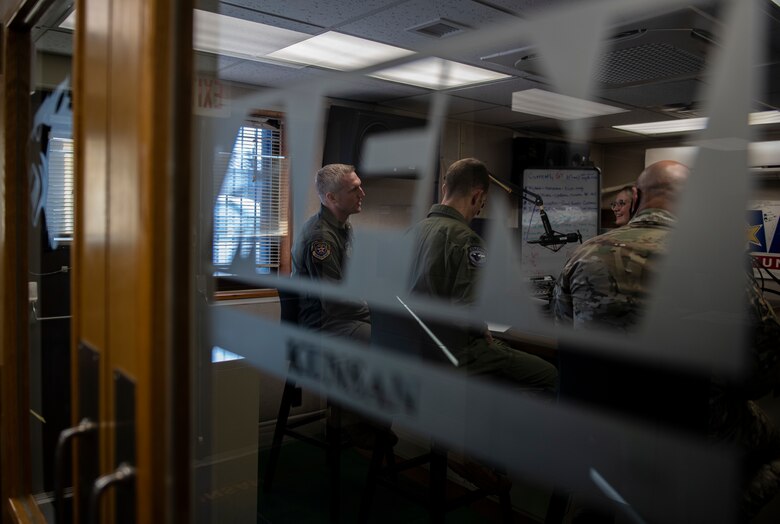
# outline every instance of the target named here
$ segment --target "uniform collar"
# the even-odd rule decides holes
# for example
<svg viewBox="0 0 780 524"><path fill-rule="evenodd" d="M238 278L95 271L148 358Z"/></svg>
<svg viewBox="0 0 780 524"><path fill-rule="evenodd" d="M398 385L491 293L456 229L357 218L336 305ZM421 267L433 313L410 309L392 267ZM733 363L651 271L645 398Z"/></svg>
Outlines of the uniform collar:
<svg viewBox="0 0 780 524"><path fill-rule="evenodd" d="M656 208L652 208L648 209L645 209L638 213L630 220L628 224L652 224L663 225L671 227L677 222L676 216L667 210Z"/></svg>
<svg viewBox="0 0 780 524"><path fill-rule="evenodd" d="M320 211L320 217L334 227L345 230L349 230L350 226L348 222L341 223L335 216L328 208L321 204Z"/></svg>
<svg viewBox="0 0 780 524"><path fill-rule="evenodd" d="M465 217L458 211L452 207L442 204L434 204L430 209L427 216L430 217L433 215L437 215L449 217L459 221L468 226L469 224Z"/></svg>

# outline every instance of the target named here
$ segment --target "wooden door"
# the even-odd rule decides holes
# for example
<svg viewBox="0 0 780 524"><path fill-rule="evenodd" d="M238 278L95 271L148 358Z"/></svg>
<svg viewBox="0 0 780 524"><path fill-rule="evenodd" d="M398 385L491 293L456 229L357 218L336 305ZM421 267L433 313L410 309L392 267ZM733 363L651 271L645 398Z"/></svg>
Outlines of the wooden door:
<svg viewBox="0 0 780 524"><path fill-rule="evenodd" d="M99 355L99 470L105 476L117 468L123 443L130 438L135 472L135 496L128 500L115 493L101 499L102 522L125 521L131 504L137 522L188 521L188 375L189 262L188 231L190 193L188 163L191 33L191 5L185 2L162 0L83 0L77 8L75 132L76 138L76 240L74 248L73 407L77 422L80 388L78 348L89 347ZM131 401L132 429L117 419ZM84 518L84 504L76 506L76 522Z"/></svg>
<svg viewBox="0 0 780 524"><path fill-rule="evenodd" d="M76 438L73 485L76 491L73 521L127 522L189 521L189 386L188 341L190 310L189 232L190 175L188 169L192 5L186 1L150 0L86 0L78 2L74 59L75 227L72 249L72 409L74 427L83 419L86 400L97 406L90 422L98 428L91 445ZM23 232L29 217L27 132L30 126L31 31L39 18L56 0L7 0L0 3L3 25L3 100L2 109L3 135L0 242L0 268L3 276L0 306L2 415L1 521L15 522L43 522L45 518L33 498L29 470L31 465L27 341L28 293L27 241ZM108 483L104 496L88 498L97 478L78 478L91 471L107 480L121 458L136 472L124 486ZM85 347L95 356L96 375L88 380L80 357ZM94 468L84 466L81 461L90 454L96 457ZM92 501L98 514L89 514Z"/></svg>

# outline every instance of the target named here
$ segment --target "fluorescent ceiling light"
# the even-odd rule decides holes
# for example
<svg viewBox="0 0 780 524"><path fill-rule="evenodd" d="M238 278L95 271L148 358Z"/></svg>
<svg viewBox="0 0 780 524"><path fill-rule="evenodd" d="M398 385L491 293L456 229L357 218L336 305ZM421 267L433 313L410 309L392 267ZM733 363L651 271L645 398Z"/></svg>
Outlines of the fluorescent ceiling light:
<svg viewBox="0 0 780 524"><path fill-rule="evenodd" d="M706 128L708 123L708 117L699 117L701 118L680 119L634 124L613 126L613 128L632 132L645 135L676 133L701 130ZM750 125L759 125L776 123L780 123L780 111L768 111L751 113L748 120Z"/></svg>
<svg viewBox="0 0 780 524"><path fill-rule="evenodd" d="M60 28L67 29L73 31L75 30L76 20L76 12L74 9L59 25Z"/></svg>
<svg viewBox="0 0 780 524"><path fill-rule="evenodd" d="M512 111L548 117L560 120L571 120L625 112L626 109L616 107L568 96L534 88L512 93Z"/></svg>
<svg viewBox="0 0 780 524"><path fill-rule="evenodd" d="M345 71L359 69L412 54L413 52L405 49L344 34L331 31L288 46L271 53L267 56L272 59Z"/></svg>
<svg viewBox="0 0 780 524"><path fill-rule="evenodd" d="M266 58L268 54L311 37L307 34L206 11L194 9L194 29L193 48L199 51L249 60L279 63Z"/></svg>
<svg viewBox="0 0 780 524"><path fill-rule="evenodd" d="M500 73L435 57L429 57L379 71L370 75L377 78L432 89L445 89L499 80L510 77L510 75Z"/></svg>
<svg viewBox="0 0 780 524"><path fill-rule="evenodd" d="M706 128L708 119L705 117L701 118L680 119L634 124L613 126L613 128L646 135L672 133L700 130Z"/></svg>
<svg viewBox="0 0 780 524"><path fill-rule="evenodd" d="M749 125L760 125L767 124L780 123L780 111L774 110L769 111L750 113L749 118Z"/></svg>

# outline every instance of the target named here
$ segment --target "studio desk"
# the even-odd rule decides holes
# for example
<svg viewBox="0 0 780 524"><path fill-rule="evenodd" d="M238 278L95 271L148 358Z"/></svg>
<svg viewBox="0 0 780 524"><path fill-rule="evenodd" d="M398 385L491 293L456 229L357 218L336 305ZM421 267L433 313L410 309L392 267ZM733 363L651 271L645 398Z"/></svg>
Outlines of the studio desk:
<svg viewBox="0 0 780 524"><path fill-rule="evenodd" d="M556 338L546 336L523 331L510 327L493 325L489 323L489 328L493 337L498 340L502 341L513 348L530 354L538 356L553 363L557 360L558 342Z"/></svg>
<svg viewBox="0 0 780 524"><path fill-rule="evenodd" d="M530 354L538 356L555 364L556 362L558 350L558 342L557 338L535 333L520 330L510 326L505 326L488 323L488 327L491 333L494 338L502 341L512 347ZM534 303L537 303L540 308L543 317L545 321L552 323L553 321L549 308L549 299L533 298Z"/></svg>

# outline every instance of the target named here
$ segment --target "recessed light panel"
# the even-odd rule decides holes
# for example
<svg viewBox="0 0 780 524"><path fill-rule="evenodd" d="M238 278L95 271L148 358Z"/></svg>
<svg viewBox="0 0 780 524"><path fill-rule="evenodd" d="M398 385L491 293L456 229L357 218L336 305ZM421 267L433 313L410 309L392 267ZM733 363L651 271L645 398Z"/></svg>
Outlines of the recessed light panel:
<svg viewBox="0 0 780 524"><path fill-rule="evenodd" d="M67 29L73 31L75 30L76 20L76 12L74 9L59 25L60 28Z"/></svg>
<svg viewBox="0 0 780 524"><path fill-rule="evenodd" d="M267 55L282 48L309 38L307 34L206 11L195 9L194 14L194 31L193 46L196 50L221 55L257 61L267 61Z"/></svg>
<svg viewBox="0 0 780 524"><path fill-rule="evenodd" d="M626 112L626 109L559 94L535 88L512 93L512 111L552 118L560 120L571 120Z"/></svg>
<svg viewBox="0 0 780 524"><path fill-rule="evenodd" d="M707 127L708 117L701 117L699 118L667 120L663 121L613 126L613 128L645 135L651 135L677 133L701 130ZM750 113L748 121L750 125L762 125L767 124L780 123L780 111L772 111Z"/></svg>
<svg viewBox="0 0 780 524"><path fill-rule="evenodd" d="M331 31L285 47L267 55L272 59L344 71L355 70L413 54L413 52L405 49L365 39Z"/></svg>
<svg viewBox="0 0 780 524"><path fill-rule="evenodd" d="M379 71L370 75L377 78L432 89L444 89L500 80L511 77L508 75L435 57L430 57Z"/></svg>

